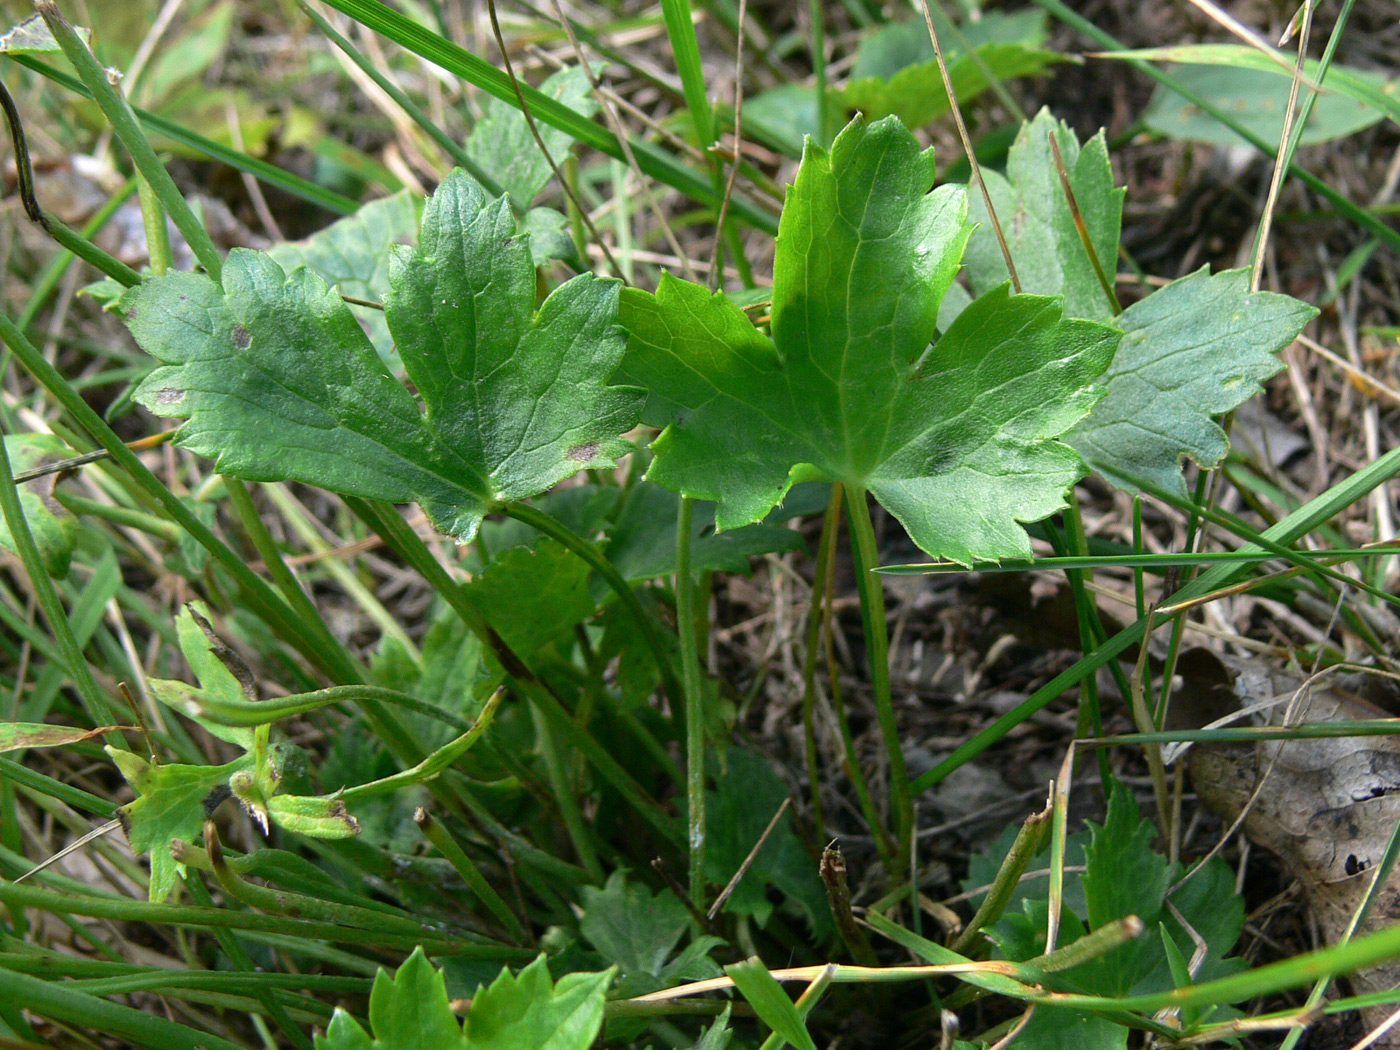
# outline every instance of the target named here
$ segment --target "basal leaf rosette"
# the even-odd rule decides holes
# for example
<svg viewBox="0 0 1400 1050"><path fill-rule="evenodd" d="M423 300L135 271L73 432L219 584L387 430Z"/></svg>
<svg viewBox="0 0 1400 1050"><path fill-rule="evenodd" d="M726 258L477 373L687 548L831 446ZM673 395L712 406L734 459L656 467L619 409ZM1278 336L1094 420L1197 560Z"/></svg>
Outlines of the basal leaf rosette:
<svg viewBox="0 0 1400 1050"><path fill-rule="evenodd" d="M536 279L527 237L518 235L506 199L491 200L467 174L454 170L426 205L418 246L396 246L390 264L386 321L417 396L388 372L339 292L307 269L285 270L266 253L234 249L218 284L202 274L172 274L146 281L123 297L128 324L139 345L162 362L138 389L136 399L159 415L186 419L176 443L217 461L218 470L251 480L296 480L367 499L419 503L435 525L461 542L471 541L484 514L509 501L528 498L584 468L606 468L629 448L618 436L633 426L640 413L644 392L606 383L625 350L625 335L617 324L618 284L586 274L560 285L535 311Z"/></svg>
<svg viewBox="0 0 1400 1050"><path fill-rule="evenodd" d="M870 123L854 120L827 151L809 142L782 216L775 260L771 338L724 296L666 275L655 294L629 289L622 294L622 319L631 337L620 376L650 390L646 422L665 426L648 479L687 495L717 501L717 527L732 528L760 520L798 479L824 478L869 491L903 523L912 539L929 554L963 562L1030 555L1029 541L1018 522L1038 520L1063 506L1066 490L1086 472L1078 453L1056 439L1085 415L1101 394L1092 381L1108 366L1121 334L1093 321L1062 318L1059 298L1011 294L1004 285L973 301L941 337L936 331L939 305L957 273L970 232L964 187L933 187L934 159L896 118Z"/></svg>

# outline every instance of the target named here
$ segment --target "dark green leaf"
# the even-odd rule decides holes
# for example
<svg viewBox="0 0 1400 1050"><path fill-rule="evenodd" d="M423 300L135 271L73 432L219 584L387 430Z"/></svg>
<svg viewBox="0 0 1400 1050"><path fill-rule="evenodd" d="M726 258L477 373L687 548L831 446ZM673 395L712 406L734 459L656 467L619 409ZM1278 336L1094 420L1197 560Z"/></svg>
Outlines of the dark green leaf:
<svg viewBox="0 0 1400 1050"><path fill-rule="evenodd" d="M1125 334L1118 352L1101 381L1110 391L1089 416L1065 437L1090 465L1118 487L1134 493L1142 481L1186 497L1180 457L1188 456L1204 467L1214 467L1229 450L1228 438L1212 417L1232 410L1259 391L1261 382L1284 367L1275 354L1289 345L1318 310L1293 298L1273 293L1249 291L1249 271L1241 269L1210 275L1204 268L1161 289L1125 310L1119 320Z"/></svg>
<svg viewBox="0 0 1400 1050"><path fill-rule="evenodd" d="M623 980L618 994L627 997L644 994L683 980L695 980L718 976L720 969L706 954L722 942L716 937L700 937L689 943L677 957L671 958L679 941L690 930L690 913L674 895L665 891L655 894L640 884L628 882L623 871L613 872L603 888L583 887L584 913L579 930L605 960L618 966Z"/></svg>
<svg viewBox="0 0 1400 1050"><path fill-rule="evenodd" d="M820 477L868 490L903 523L913 540L928 553L961 561L1029 556L1029 542L1017 521L1036 521L1063 505L1065 491L1085 470L1074 451L1054 439L1082 417L1102 393L1091 383L1110 360L1120 333L1092 322L1061 319L1058 300L993 291L970 306L930 351L941 300L957 271L968 232L963 188L949 186L930 192L934 160L896 120L851 123L829 153L810 144L782 217L775 264L771 341L722 295L666 276L655 296L631 289L624 294L623 317L632 337L622 374L649 387L648 421L671 423L657 441L648 478L672 490L718 502L717 525L724 530L759 521L795 482Z"/></svg>
<svg viewBox="0 0 1400 1050"><path fill-rule="evenodd" d="M464 588L466 595L516 653L527 654L567 633L594 612L595 602L588 588L589 566L555 540L545 537L534 547L517 547L503 552Z"/></svg>
<svg viewBox="0 0 1400 1050"><path fill-rule="evenodd" d="M128 322L141 345L163 361L136 394L155 413L189 418L176 441L200 454L217 458L221 471L256 480L294 479L370 499L420 503L433 522L460 542L471 540L483 515L506 501L528 498L585 467L608 467L629 447L616 436L636 422L641 392L604 384L622 354L622 334L615 324L617 286L585 274L557 288L534 314L535 273L526 242L518 237L505 200L491 203L465 173L453 172L425 209L420 248L395 248L386 303L389 327L426 410L384 367L346 305L321 279L302 269L288 274L265 254L235 249L225 263L222 289L203 275L175 274L147 282L128 294Z"/></svg>

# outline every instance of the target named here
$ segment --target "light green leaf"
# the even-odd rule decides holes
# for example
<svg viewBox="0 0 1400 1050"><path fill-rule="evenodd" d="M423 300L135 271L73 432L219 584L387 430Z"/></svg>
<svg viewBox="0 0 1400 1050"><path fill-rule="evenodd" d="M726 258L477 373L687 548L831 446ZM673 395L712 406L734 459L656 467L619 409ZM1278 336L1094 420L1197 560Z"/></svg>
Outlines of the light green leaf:
<svg viewBox="0 0 1400 1050"><path fill-rule="evenodd" d="M694 1050L726 1050L735 1035L729 1027L729 1022L731 1007L727 1003L723 1010L716 1018L713 1024L704 1031L699 1040L695 1045Z"/></svg>
<svg viewBox="0 0 1400 1050"><path fill-rule="evenodd" d="M268 813L274 823L299 834L322 839L338 839L352 837L360 833L360 824L348 811L344 803L337 799L313 796L275 795L267 800Z"/></svg>
<svg viewBox="0 0 1400 1050"><path fill-rule="evenodd" d="M392 246L416 244L421 200L407 189L368 203L352 214L300 241L276 245L267 252L286 271L302 265L316 274L342 294L381 303L389 289L389 260ZM383 311L351 304L350 308L380 355L390 367L396 367L398 359Z"/></svg>
<svg viewBox="0 0 1400 1050"><path fill-rule="evenodd" d="M616 972L611 969L598 973L576 972L565 975L555 985L552 981L543 955L515 976L505 969L490 986L477 993L465 1021L468 1050L588 1050L601 1028L606 990Z"/></svg>
<svg viewBox="0 0 1400 1050"><path fill-rule="evenodd" d="M184 867L176 863L168 847L173 838L192 842L200 837L204 821L222 801L231 796L227 785L231 776L252 766L253 758L249 754L223 766L205 766L152 763L131 752L109 747L105 749L138 797L116 811L132 847L137 852L150 851L151 874L149 896L152 902L165 901Z"/></svg>
<svg viewBox="0 0 1400 1050"><path fill-rule="evenodd" d="M1265 70L1235 66L1183 65L1174 68L1171 75L1182 85L1211 102L1266 142L1276 143L1280 140L1291 89L1290 81ZM1248 145L1244 140L1174 91L1159 85L1141 118L1156 133L1170 137L1220 145ZM1305 146L1349 135L1383 120L1386 110L1335 91L1319 96L1299 143ZM1371 84L1377 90L1390 89L1381 75L1354 69L1346 71L1358 81Z"/></svg>
<svg viewBox="0 0 1400 1050"><path fill-rule="evenodd" d="M1125 333L1117 355L1101 381L1110 392L1066 438L1105 479L1131 493L1143 481L1185 497L1186 491L1180 460L1184 454L1205 468L1214 467L1229 450L1228 438L1212 417L1233 410L1258 391L1261 382L1284 367L1275 354L1290 344L1317 310L1287 296L1264 292L1249 293L1249 271L1236 269L1211 276L1204 268L1161 289L1125 310L1118 320Z"/></svg>
<svg viewBox="0 0 1400 1050"><path fill-rule="evenodd" d="M201 274L172 274L134 287L125 300L128 324L140 345L162 361L135 395L155 413L187 418L176 443L217 460L219 471L254 480L297 480L369 499L419 503L436 526L461 542L470 542L484 514L506 502L533 496L581 469L610 467L629 447L617 437L637 421L642 392L605 384L624 348L616 323L617 285L585 274L557 287L535 314L535 270L504 200L492 203L465 173L453 172L426 206L419 248L395 248L386 303L388 324L423 405L388 373L344 302L320 278L303 269L288 274L266 254L235 249L224 264L222 288Z"/></svg>
<svg viewBox="0 0 1400 1050"><path fill-rule="evenodd" d="M54 493L58 474L46 474L18 486L21 509L46 571L52 577L61 579L67 576L79 531L79 520L56 500ZM4 440L12 471L16 475L31 469L70 458L74 454L62 440L52 434L20 433L5 435ZM0 547L18 554L7 522L0 516Z"/></svg>
<svg viewBox="0 0 1400 1050"><path fill-rule="evenodd" d="M797 1050L816 1050L815 1044L807 1030L802 1017L790 998L757 957L752 957L740 963L730 965L725 968L737 988L765 1024Z"/></svg>
<svg viewBox="0 0 1400 1050"><path fill-rule="evenodd" d="M483 116L465 142L465 152L485 172L493 176L518 209L527 209L552 176L552 171L534 138L524 117L515 105L490 96L483 105ZM539 90L586 118L592 118L598 108L585 72L580 65L556 71L542 83ZM537 124L539 132L556 163L562 163L574 143L567 133L545 124Z"/></svg>
<svg viewBox="0 0 1400 1050"><path fill-rule="evenodd" d="M1111 279L1116 267L1124 189L1116 189L1102 131L1081 147L1073 131L1043 108L1030 123L1024 124L1008 155L1007 175L986 171L983 176L1005 234L1024 292L1042 295L1063 295L1065 316L1110 321L1112 307L1102 288L1079 235L1054 162L1048 136L1055 133L1073 191L1102 267ZM1010 278L980 194L970 196L970 216L981 225L967 245L966 269L974 294L983 294Z"/></svg>
<svg viewBox="0 0 1400 1050"><path fill-rule="evenodd" d="M1059 300L995 290L970 305L931 349L941 301L958 268L969 230L964 188L949 185L932 191L933 157L893 118L867 125L857 119L837 139L830 154L810 143L783 213L775 261L771 340L725 297L667 276L654 296L630 288L623 295L623 318L631 337L622 376L651 390L647 421L670 424L655 444L649 479L677 492L718 502L716 525L725 530L761 520L796 480L827 479L869 491L902 522L912 539L928 553L961 561L1029 556L1031 545L1017 522L1038 520L1062 506L1066 489L1085 472L1077 454L1054 439L1078 421L1101 395L1092 383L1111 358L1120 333L1102 324L1062 318Z"/></svg>
<svg viewBox="0 0 1400 1050"><path fill-rule="evenodd" d="M862 112L874 117L895 115L912 127L922 127L952 111L936 59L902 69L890 78L872 77L855 81L832 94L848 112ZM1026 47L1020 44L990 43L948 60L949 76L960 104L965 104L992 86L988 71L1002 81L1035 74L1064 58L1057 52Z"/></svg>
<svg viewBox="0 0 1400 1050"><path fill-rule="evenodd" d="M347 1013L338 1008L324 1036L316 1036L316 1050L465 1050L470 1045L450 1007L441 970L434 969L420 945L391 978L382 967L376 974L370 995L369 1018L374 1037L372 1042L361 1026Z"/></svg>
<svg viewBox="0 0 1400 1050"><path fill-rule="evenodd" d="M848 85L831 93L837 104L873 119L895 113L910 126L919 127L949 112L949 103L924 19L917 17L879 27L860 42ZM978 20L966 20L957 28L936 7L931 11L944 51L957 98L965 105L992 85L989 73L1002 81L1035 73L1064 57L1055 52L1041 49L1046 37L1046 14L1034 8L1016 12L985 11Z"/></svg>
<svg viewBox="0 0 1400 1050"><path fill-rule="evenodd" d="M252 675L237 657L208 628L208 610L204 603L196 601L183 606L176 620L176 629L182 652L199 684L194 686L180 680L150 679L147 687L159 701L198 723L214 736L247 749L252 748L253 732L252 728L223 725L206 715L205 702L242 704L257 697L248 693L254 686ZM242 680L233 672L238 670Z"/></svg>

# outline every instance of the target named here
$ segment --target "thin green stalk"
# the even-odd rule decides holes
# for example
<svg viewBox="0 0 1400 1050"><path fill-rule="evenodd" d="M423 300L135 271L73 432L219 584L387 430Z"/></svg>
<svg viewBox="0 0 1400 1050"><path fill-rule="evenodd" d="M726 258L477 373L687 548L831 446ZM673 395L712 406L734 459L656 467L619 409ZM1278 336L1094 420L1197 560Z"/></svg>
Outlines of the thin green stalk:
<svg viewBox="0 0 1400 1050"><path fill-rule="evenodd" d="M552 798L576 856L594 883L601 884L606 878L580 808L549 722L537 705L530 708L537 744L550 786Z"/></svg>
<svg viewBox="0 0 1400 1050"><path fill-rule="evenodd" d="M165 212L150 182L139 173L136 178L143 221L148 248L148 256L153 275L160 276L165 275L172 265L172 252Z"/></svg>
<svg viewBox="0 0 1400 1050"><path fill-rule="evenodd" d="M121 1005L75 989L65 983L48 981L10 971L0 983L0 1002L49 1018L129 1041L136 1046L159 1047L163 1050L247 1050L239 1044L167 1019L157 1014Z"/></svg>
<svg viewBox="0 0 1400 1050"><path fill-rule="evenodd" d="M23 511L4 440L0 436L0 507L14 546L29 578L31 588L45 617L69 675L83 700L88 715L99 725L111 726L119 721L113 709L98 687L75 636L56 589L44 566ZM127 745L119 732L106 734L108 743L125 750Z"/></svg>
<svg viewBox="0 0 1400 1050"><path fill-rule="evenodd" d="M541 709L567 746L577 748L605 780L627 800L648 823L666 839L674 839L674 828L668 815L646 791L592 736L575 724L567 711L548 687L509 646L466 598L462 588L453 581L421 539L393 509L353 497L345 497L346 505L388 542L393 549L420 573L494 656L506 672L508 686Z"/></svg>
<svg viewBox="0 0 1400 1050"><path fill-rule="evenodd" d="M402 109L427 136L494 197L504 196L504 189L468 155L464 148L444 130L352 43L332 27L307 0L297 0L300 7L313 21L321 32ZM520 208L528 207L530 201L513 202Z"/></svg>
<svg viewBox="0 0 1400 1050"><path fill-rule="evenodd" d="M255 986L250 994L260 1002L268 1014L298 1050L314 1050L312 1042L291 1019L266 986ZM254 971L252 961L232 931L217 928L214 933L221 947L238 970L242 972L236 976L246 976ZM185 881L186 887L198 905L212 906L212 899L201 878L193 877ZM103 990L99 981L83 982L88 994L122 994L109 990ZM187 978L197 976L187 971L181 975ZM127 978L115 978L117 982L133 980ZM236 975L220 974L221 978ZM195 987L200 986L196 978Z"/></svg>
<svg viewBox="0 0 1400 1050"><path fill-rule="evenodd" d="M181 534L179 527L173 523L160 517L127 507L102 503L72 494L59 487L54 491L54 499L65 508L77 515L86 515L149 534L171 543L177 542Z"/></svg>
<svg viewBox="0 0 1400 1050"><path fill-rule="evenodd" d="M512 501L499 508L502 514L528 525L556 540L587 563L603 580L617 596L633 617L639 630L650 648L668 694L678 698L685 695L681 682L677 681L672 663L655 616L648 614L634 590L597 546L580 537L553 517L526 503Z"/></svg>
<svg viewBox="0 0 1400 1050"><path fill-rule="evenodd" d="M691 536L693 520L693 500L683 495L679 502L677 527L676 609L684 693L686 736L686 774L688 819L689 895L692 903L699 909L705 909L706 804L704 691L698 648L698 623L691 563Z"/></svg>
<svg viewBox="0 0 1400 1050"><path fill-rule="evenodd" d="M31 294L17 320L17 326L22 330L27 330L33 322L76 257L70 252L65 250L56 254L30 283ZM81 230L78 236L90 241L106 224L137 188L137 181L133 178L108 199ZM0 371L4 371L4 364L8 357L8 349L0 361ZM139 281L139 275L132 275Z"/></svg>
<svg viewBox="0 0 1400 1050"><path fill-rule="evenodd" d="M452 865L467 885L505 927L517 943L524 943L527 939L525 930L519 919L502 898L483 876L478 867L451 835L445 827L423 808L419 807L415 812L414 819L424 836Z"/></svg>
<svg viewBox="0 0 1400 1050"><path fill-rule="evenodd" d="M328 650L338 650L345 663L354 665L355 659L340 641L335 638L326 626L323 618L288 566L257 509L243 480L229 475L223 475L224 486L229 496L230 504L238 520L286 602Z"/></svg>
<svg viewBox="0 0 1400 1050"><path fill-rule="evenodd" d="M890 767L890 805L898 848L897 857L908 856L913 830L912 798L893 705L889 668L888 637L882 582L873 571L878 564L878 552L865 489L852 486L845 490L853 560L860 601L874 700Z"/></svg>
<svg viewBox="0 0 1400 1050"><path fill-rule="evenodd" d="M816 737L816 669L821 640L824 600L829 565L834 554L842 496L840 483L834 483L823 520L809 606L803 667L803 696L802 711L806 759L813 812L812 819L819 837L824 837L826 824L820 786L819 756Z"/></svg>
<svg viewBox="0 0 1400 1050"><path fill-rule="evenodd" d="M1146 619L1139 619L1035 692L1019 705L959 747L947 758L915 780L910 789L917 794L938 783L950 773L1001 739L1016 726L1145 636ZM1400 471L1400 448L1395 448L1309 502L1263 533L1261 537L1271 546L1291 544L1334 516ZM1190 600L1203 597L1241 576L1248 566L1227 563L1214 566L1176 593L1177 600ZM1254 548L1250 545L1244 549L1252 553Z"/></svg>
<svg viewBox="0 0 1400 1050"><path fill-rule="evenodd" d="M36 6L65 55L72 64L129 154L136 167L187 241L200 263L213 280L220 281L222 258L213 242L155 153L130 107L91 52L52 0L36 0Z"/></svg>

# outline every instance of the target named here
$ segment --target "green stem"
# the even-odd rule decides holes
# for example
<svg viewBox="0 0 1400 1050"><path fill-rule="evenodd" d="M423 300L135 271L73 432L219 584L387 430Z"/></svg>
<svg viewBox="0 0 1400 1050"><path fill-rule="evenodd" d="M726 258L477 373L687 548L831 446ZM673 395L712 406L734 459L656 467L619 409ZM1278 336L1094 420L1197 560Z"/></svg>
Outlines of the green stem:
<svg viewBox="0 0 1400 1050"><path fill-rule="evenodd" d="M698 648L698 623L691 563L691 535L693 523L693 500L683 495L679 502L677 527L676 609L684 693L686 736L686 776L688 817L689 897L695 906L703 910L705 903L706 806L704 690Z"/></svg>
<svg viewBox="0 0 1400 1050"><path fill-rule="evenodd" d="M59 45L122 142L136 167L186 240L200 263L212 279L218 282L221 274L222 258L209 235L197 218L155 153L125 98L118 92L105 71L52 0L37 0L36 6Z"/></svg>
<svg viewBox="0 0 1400 1050"><path fill-rule="evenodd" d="M148 255L152 271L155 276L163 276L172 266L172 252L165 212L158 197L145 177L138 174L136 178L143 221L148 247Z"/></svg>
<svg viewBox="0 0 1400 1050"><path fill-rule="evenodd" d="M485 879L477 866L440 822L436 820L421 806L415 811L414 820L424 835L452 865L468 886L506 928L517 943L524 943L527 938L520 920L496 891Z"/></svg>
<svg viewBox="0 0 1400 1050"><path fill-rule="evenodd" d="M820 787L819 756L816 735L815 709L816 703L816 670L822 632L824 595L826 590L828 567L834 554L842 496L841 485L834 482L823 520L809 606L803 669L803 698L802 711L806 758L814 821L819 839L824 837L826 825Z"/></svg>
<svg viewBox="0 0 1400 1050"><path fill-rule="evenodd" d="M859 594L874 700L890 766L890 803L899 858L908 857L913 831L912 799L893 706L889 666L887 625L881 577L873 572L878 565L878 552L865 488L852 486L845 489L854 568Z"/></svg>

